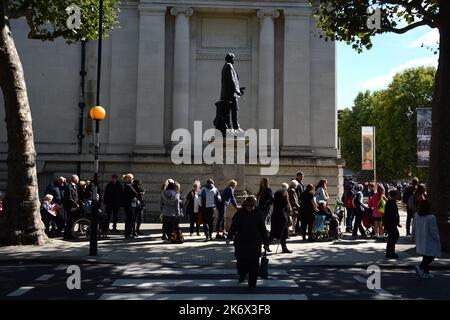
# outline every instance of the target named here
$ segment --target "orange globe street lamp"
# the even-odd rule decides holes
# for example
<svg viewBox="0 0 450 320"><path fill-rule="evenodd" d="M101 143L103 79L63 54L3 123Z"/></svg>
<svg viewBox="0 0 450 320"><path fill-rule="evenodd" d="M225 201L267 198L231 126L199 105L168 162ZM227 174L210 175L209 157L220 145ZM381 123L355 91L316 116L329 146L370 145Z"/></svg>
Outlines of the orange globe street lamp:
<svg viewBox="0 0 450 320"><path fill-rule="evenodd" d="M94 120L103 120L106 116L106 112L104 108L100 106L96 106L91 108L89 114L91 119Z"/></svg>

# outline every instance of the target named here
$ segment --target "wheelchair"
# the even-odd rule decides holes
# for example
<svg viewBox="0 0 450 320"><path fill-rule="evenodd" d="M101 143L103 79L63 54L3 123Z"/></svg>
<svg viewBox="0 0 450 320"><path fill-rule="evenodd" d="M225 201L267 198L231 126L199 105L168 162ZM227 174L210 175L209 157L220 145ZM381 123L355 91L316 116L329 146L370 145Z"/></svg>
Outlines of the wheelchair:
<svg viewBox="0 0 450 320"><path fill-rule="evenodd" d="M329 221L326 221L326 217L323 215L316 215L313 227L313 239L316 241L325 242L329 240L330 240L329 229Z"/></svg>
<svg viewBox="0 0 450 320"><path fill-rule="evenodd" d="M323 242L335 240L339 240L342 236L342 232L340 231L339 222L338 220L335 221L335 225L333 230L332 220L327 220L325 215L316 215L313 227L313 239L316 241Z"/></svg>
<svg viewBox="0 0 450 320"><path fill-rule="evenodd" d="M74 238L78 240L89 240L91 232L91 224L92 204L92 200L88 200L80 211L79 216L75 220L72 227L71 233ZM98 211L98 225L99 223L98 231L102 223L106 220L106 216L100 208ZM99 238L100 236L100 232L98 232Z"/></svg>

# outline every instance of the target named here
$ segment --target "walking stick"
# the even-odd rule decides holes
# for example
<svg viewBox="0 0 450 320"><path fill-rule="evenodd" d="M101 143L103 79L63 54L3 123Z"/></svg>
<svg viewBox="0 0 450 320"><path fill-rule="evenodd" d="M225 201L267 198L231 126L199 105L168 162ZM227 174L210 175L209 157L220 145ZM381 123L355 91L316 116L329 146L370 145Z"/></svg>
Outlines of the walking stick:
<svg viewBox="0 0 450 320"><path fill-rule="evenodd" d="M278 251L281 241L282 238L285 230L286 230L287 225L289 224L290 219L288 216L288 218L285 225L284 226L283 230L280 236L280 238L278 242L277 248L275 254L279 253L278 252Z"/></svg>

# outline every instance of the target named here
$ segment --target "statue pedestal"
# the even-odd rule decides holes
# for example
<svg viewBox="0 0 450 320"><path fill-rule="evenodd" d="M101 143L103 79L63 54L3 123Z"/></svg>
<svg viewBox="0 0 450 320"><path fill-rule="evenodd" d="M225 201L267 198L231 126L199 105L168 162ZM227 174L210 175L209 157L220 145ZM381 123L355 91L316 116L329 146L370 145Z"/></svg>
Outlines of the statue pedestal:
<svg viewBox="0 0 450 320"><path fill-rule="evenodd" d="M228 136L223 139L223 164L213 164L213 178L217 187L221 189L225 188L232 179L236 180L238 184L235 192L237 197L245 194L246 188L245 189L246 184L245 177L246 147L248 142L245 137L238 137Z"/></svg>

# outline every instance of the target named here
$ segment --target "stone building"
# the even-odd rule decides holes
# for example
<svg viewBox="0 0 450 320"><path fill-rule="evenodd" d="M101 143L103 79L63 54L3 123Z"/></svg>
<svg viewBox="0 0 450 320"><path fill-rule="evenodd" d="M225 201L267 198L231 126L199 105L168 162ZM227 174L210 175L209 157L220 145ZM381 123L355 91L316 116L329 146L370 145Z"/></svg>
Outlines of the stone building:
<svg viewBox="0 0 450 320"><path fill-rule="evenodd" d="M121 2L120 28L113 31L108 40L104 42L102 60L101 101L109 116L101 124L100 170L104 180L111 174L131 172L145 183L152 213L158 212L159 189L164 178L171 177L180 181L185 193L194 179L204 180L215 174L213 165L173 165L170 156L172 130L179 128L193 129L193 121L203 121L204 129L211 127L220 90L220 74L226 52L235 52L241 84L247 87L247 93L241 101L241 125L245 128L275 128L280 130L280 168L277 175L269 176L273 189L293 177L298 170L304 170L306 183L315 183L322 177L328 179L331 195L339 193L342 180L342 163L337 146L337 127L335 57L335 44L319 39L312 10L306 0L260 1L240 0L138 0ZM47 43L26 39L27 27L24 21L16 21L13 25L14 36L24 67L32 113L38 159L38 170L41 189L55 177L76 172L77 162L81 162L82 178L89 179L92 168L92 124L84 111L84 136L82 154L78 155L78 138L80 87L81 45L68 45L62 40ZM86 52L86 103L89 108L95 104L97 48L95 42L88 42ZM256 193L260 178L259 165L247 165L239 178L245 179L245 189ZM5 189L6 180L6 129L3 123L0 127L0 189ZM0 107L0 118L4 118L4 110Z"/></svg>

